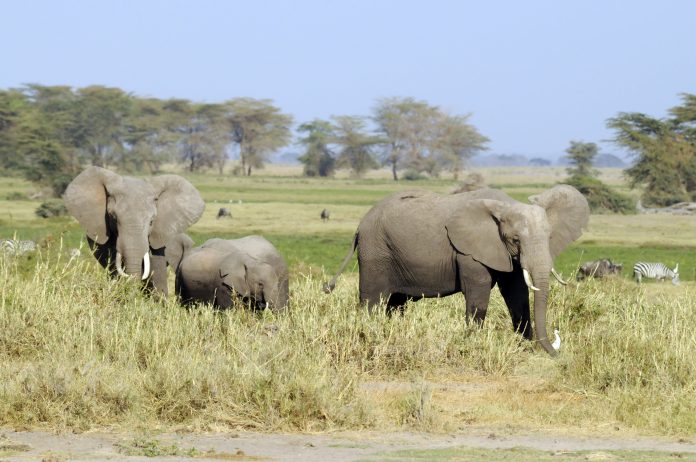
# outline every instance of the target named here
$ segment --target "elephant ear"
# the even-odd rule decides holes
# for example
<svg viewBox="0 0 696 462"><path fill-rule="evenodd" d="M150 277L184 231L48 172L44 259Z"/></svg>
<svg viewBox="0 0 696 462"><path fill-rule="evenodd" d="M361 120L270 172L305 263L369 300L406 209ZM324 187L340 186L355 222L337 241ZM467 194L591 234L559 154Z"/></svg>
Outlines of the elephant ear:
<svg viewBox="0 0 696 462"><path fill-rule="evenodd" d="M168 264L175 270L177 270L182 259L186 252L193 247L194 243L192 239L187 235L181 232L169 240L166 245L165 252L165 257Z"/></svg>
<svg viewBox="0 0 696 462"><path fill-rule="evenodd" d="M581 236L583 228L587 227L590 211L586 198L574 187L567 185L558 185L543 193L529 197L530 202L545 209L551 227L550 250L553 259L569 244Z"/></svg>
<svg viewBox="0 0 696 462"><path fill-rule="evenodd" d="M467 255L488 267L499 271L508 272L512 271L512 263L510 255L500 236L498 225L499 219L507 205L499 200L477 199L463 202L445 224L449 240L458 252Z"/></svg>
<svg viewBox="0 0 696 462"><path fill-rule="evenodd" d="M106 222L106 211L108 190L118 185L123 180L119 175L101 167L91 166L74 178L67 188L63 196L65 204L70 214L75 217L80 224L86 231L88 237L99 244L105 244L109 238Z"/></svg>
<svg viewBox="0 0 696 462"><path fill-rule="evenodd" d="M157 213L150 236L150 244L153 249L163 248L172 236L183 232L200 218L205 208L205 204L199 193L193 185L183 178L177 175L162 175L147 179L155 189L157 196Z"/></svg>

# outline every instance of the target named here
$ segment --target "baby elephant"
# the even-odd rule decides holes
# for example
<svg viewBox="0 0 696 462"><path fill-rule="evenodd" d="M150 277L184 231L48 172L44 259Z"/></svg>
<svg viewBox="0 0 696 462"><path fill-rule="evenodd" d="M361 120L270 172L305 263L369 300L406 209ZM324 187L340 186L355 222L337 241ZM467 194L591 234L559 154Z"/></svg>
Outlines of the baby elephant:
<svg viewBox="0 0 696 462"><path fill-rule="evenodd" d="M615 264L609 259L603 259L585 262L584 264L579 267L576 277L578 281L583 280L588 277L601 278L621 273L623 266L622 264Z"/></svg>
<svg viewBox="0 0 696 462"><path fill-rule="evenodd" d="M168 243L166 251L167 262L175 269L175 289L184 304L198 302L211 303L215 307L225 309L231 306L234 298L239 298L258 309L263 309L267 307L276 312L280 311L287 307L289 294L288 285L288 270L284 259L275 247L263 237L254 235L232 240L210 239L199 247L193 247L193 242L190 237L184 234L178 234Z"/></svg>

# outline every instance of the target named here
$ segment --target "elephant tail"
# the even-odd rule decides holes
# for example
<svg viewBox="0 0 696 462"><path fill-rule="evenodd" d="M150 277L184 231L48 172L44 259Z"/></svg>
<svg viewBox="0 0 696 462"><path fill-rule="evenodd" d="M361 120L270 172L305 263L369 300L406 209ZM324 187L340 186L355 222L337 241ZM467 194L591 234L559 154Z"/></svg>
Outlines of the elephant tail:
<svg viewBox="0 0 696 462"><path fill-rule="evenodd" d="M324 293L331 293L334 289L338 278L344 270L348 263L351 259L357 247L358 241L358 233L356 232L353 239L350 250L344 259L338 271L332 279L328 283L324 284L323 289Z"/></svg>

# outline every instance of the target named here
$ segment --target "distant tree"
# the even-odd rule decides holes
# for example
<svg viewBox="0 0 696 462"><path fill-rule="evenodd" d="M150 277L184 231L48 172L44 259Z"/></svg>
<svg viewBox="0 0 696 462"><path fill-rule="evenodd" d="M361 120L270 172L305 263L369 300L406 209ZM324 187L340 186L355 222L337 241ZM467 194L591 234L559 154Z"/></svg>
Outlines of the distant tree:
<svg viewBox="0 0 696 462"><path fill-rule="evenodd" d="M251 175L252 168L262 168L268 156L279 149L289 144L291 137L290 129L293 121L290 115L281 113L279 108L275 107L270 100L259 100L251 98L237 98L224 103L227 113L226 117L233 142L238 146L242 168L247 175Z"/></svg>
<svg viewBox="0 0 696 462"><path fill-rule="evenodd" d="M366 133L366 123L364 118L356 116L336 116L332 118L334 122L335 142L339 147L339 152L337 162L338 166L349 167L355 176L360 177L366 170L379 167L374 152L377 147L383 144L385 140L377 136Z"/></svg>
<svg viewBox="0 0 696 462"><path fill-rule="evenodd" d="M125 122L126 127L124 139L127 149L123 149L123 157L116 162L119 168L128 171L155 173L159 172L161 165L166 162L175 160L173 154L178 138L172 125L172 116L166 109L166 101L153 98L136 98L133 104L133 110Z"/></svg>
<svg viewBox="0 0 696 462"><path fill-rule="evenodd" d="M304 166L304 174L307 176L315 176L326 177L332 175L335 169L336 160L333 153L329 147L334 137L334 128L330 122L320 119L316 119L312 121L302 124L298 127L297 131L305 135L298 139L298 144L304 147L305 151L298 159Z"/></svg>
<svg viewBox="0 0 696 462"><path fill-rule="evenodd" d="M594 158L599 154L597 144L578 141L571 141L571 145L566 151L570 166L566 169L570 177L564 181L579 190L586 198L591 210L596 213L610 212L619 213L635 213L635 204L630 199L616 192L597 178L599 172L592 167Z"/></svg>
<svg viewBox="0 0 696 462"><path fill-rule="evenodd" d="M171 122L175 129L180 135L179 143L180 159L186 163L189 171L194 172L206 167L217 167L221 174L227 154L226 148L229 143L229 133L226 118L226 108L220 104L197 104L182 100L172 100L166 106L171 115Z"/></svg>
<svg viewBox="0 0 696 462"><path fill-rule="evenodd" d="M434 150L438 155L438 164L443 166L452 172L455 180L458 180L460 171L464 168L469 159L479 152L488 148L484 145L490 140L479 133L475 127L468 123L469 114L465 116L449 115L445 113L441 113L436 119L436 134L432 146Z"/></svg>
<svg viewBox="0 0 696 462"><path fill-rule="evenodd" d="M572 176L591 177L596 176L596 170L592 167L594 158L598 155L598 146L594 143L589 143L578 141L571 141L570 147L566 150L567 156L571 166L566 169L567 173Z"/></svg>
<svg viewBox="0 0 696 462"><path fill-rule="evenodd" d="M636 159L633 165L625 171L632 188L642 185L644 189L643 200L645 205L667 206L674 203L696 198L696 154L694 144L690 139L690 127L681 125L685 122L678 119L659 120L640 113L620 113L619 115L608 120L607 125L617 133L614 140L617 144L629 150Z"/></svg>
<svg viewBox="0 0 696 462"><path fill-rule="evenodd" d="M126 132L126 120L129 116L132 108L133 100L131 96L120 89L100 86L90 86L76 90L77 99L73 108L75 112L75 127L73 141L78 148L87 153L90 162L94 165L105 167L111 162L115 164L117 159L121 156L124 148L124 139Z"/></svg>
<svg viewBox="0 0 696 462"><path fill-rule="evenodd" d="M383 154L383 161L391 167L393 179L398 180L398 169L405 167L416 172L422 170L425 164L424 159L433 142L435 134L435 122L440 110L424 101L419 101L412 98L403 98L393 97L378 100L377 104L374 108L372 118L376 124L378 133L385 139Z"/></svg>

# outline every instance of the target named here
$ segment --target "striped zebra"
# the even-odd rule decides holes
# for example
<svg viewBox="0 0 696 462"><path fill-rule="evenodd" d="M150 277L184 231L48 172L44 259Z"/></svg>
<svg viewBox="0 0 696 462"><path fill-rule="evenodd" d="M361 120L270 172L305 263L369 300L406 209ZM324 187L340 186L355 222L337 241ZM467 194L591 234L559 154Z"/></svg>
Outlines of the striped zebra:
<svg viewBox="0 0 696 462"><path fill-rule="evenodd" d="M669 278L675 286L679 284L678 262L674 270L670 269L662 263L650 262L637 262L634 266L634 276L638 283L641 283L642 277L653 278L659 281Z"/></svg>
<svg viewBox="0 0 696 462"><path fill-rule="evenodd" d="M29 252L35 251L37 246L35 242L31 240L0 239L0 250L2 253L14 255L22 255Z"/></svg>

